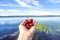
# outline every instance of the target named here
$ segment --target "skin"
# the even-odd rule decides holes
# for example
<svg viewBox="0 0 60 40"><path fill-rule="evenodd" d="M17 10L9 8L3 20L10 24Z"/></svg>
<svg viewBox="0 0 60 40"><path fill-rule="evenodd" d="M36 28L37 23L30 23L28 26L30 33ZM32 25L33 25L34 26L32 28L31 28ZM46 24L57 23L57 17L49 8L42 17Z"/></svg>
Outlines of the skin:
<svg viewBox="0 0 60 40"><path fill-rule="evenodd" d="M23 21L19 26L19 30L20 32L17 40L32 40L34 32L35 32L35 27L36 24L34 20L33 19L34 23L33 21L34 25L34 26L32 26L29 30L21 24L23 24Z"/></svg>

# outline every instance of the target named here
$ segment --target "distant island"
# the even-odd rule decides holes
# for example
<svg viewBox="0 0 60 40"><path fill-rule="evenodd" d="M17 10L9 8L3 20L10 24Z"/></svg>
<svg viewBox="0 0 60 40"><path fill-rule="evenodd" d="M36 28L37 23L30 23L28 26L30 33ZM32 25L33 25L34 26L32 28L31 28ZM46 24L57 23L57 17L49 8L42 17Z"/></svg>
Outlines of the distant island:
<svg viewBox="0 0 60 40"><path fill-rule="evenodd" d="M0 18L11 17L60 17L60 15L20 15L16 16L0 16Z"/></svg>

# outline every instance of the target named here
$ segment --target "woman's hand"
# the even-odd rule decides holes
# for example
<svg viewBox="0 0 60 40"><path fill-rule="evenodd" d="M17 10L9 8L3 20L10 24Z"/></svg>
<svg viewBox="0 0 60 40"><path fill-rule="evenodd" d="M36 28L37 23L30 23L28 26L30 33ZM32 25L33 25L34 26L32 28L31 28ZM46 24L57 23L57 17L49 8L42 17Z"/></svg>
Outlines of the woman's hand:
<svg viewBox="0 0 60 40"><path fill-rule="evenodd" d="M35 26L36 24L34 20L33 19L34 26L33 26L29 29L28 29L22 25L24 23L22 22L19 26L19 31L20 31L19 35L18 40L32 40L34 32L35 32Z"/></svg>

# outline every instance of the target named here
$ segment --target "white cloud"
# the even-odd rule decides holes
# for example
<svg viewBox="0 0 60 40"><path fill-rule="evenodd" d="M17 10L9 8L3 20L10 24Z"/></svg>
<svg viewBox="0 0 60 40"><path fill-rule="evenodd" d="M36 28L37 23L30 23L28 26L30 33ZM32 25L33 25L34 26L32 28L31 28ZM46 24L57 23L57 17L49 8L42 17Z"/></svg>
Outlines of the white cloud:
<svg viewBox="0 0 60 40"><path fill-rule="evenodd" d="M25 7L29 7L31 6L26 3L20 0L15 0L20 6Z"/></svg>
<svg viewBox="0 0 60 40"><path fill-rule="evenodd" d="M24 1L28 3L35 1L36 0L22 0L20 1Z"/></svg>
<svg viewBox="0 0 60 40"><path fill-rule="evenodd" d="M0 4L0 6L7 6L12 7L14 5L6 4Z"/></svg>
<svg viewBox="0 0 60 40"><path fill-rule="evenodd" d="M20 12L22 11L20 10L14 10L10 9L6 10L1 9L0 12L0 16L7 16L12 15L10 16L14 15L18 15L19 14L17 13L22 14Z"/></svg>
<svg viewBox="0 0 60 40"><path fill-rule="evenodd" d="M51 2L56 3L60 3L60 0L48 0Z"/></svg>
<svg viewBox="0 0 60 40"><path fill-rule="evenodd" d="M56 11L45 11L35 10L31 10L29 11L24 11L25 14L23 15L32 15L35 16L33 15L38 16L44 15L42 16L47 15L60 15L60 12Z"/></svg>
<svg viewBox="0 0 60 40"><path fill-rule="evenodd" d="M33 4L38 7L39 7L39 2L38 1L34 1Z"/></svg>
<svg viewBox="0 0 60 40"><path fill-rule="evenodd" d="M0 4L0 6L7 7L19 7L19 5L15 4Z"/></svg>
<svg viewBox="0 0 60 40"><path fill-rule="evenodd" d="M5 11L4 9L0 9L0 12Z"/></svg>
<svg viewBox="0 0 60 40"><path fill-rule="evenodd" d="M36 7L34 8L38 7L42 7L44 5L39 4L39 1L37 0L15 0L20 6L25 7ZM36 6L34 6L30 5L27 3L32 3L34 5Z"/></svg>
<svg viewBox="0 0 60 40"><path fill-rule="evenodd" d="M12 10L10 9L5 11L14 12L19 12L21 10Z"/></svg>
<svg viewBox="0 0 60 40"><path fill-rule="evenodd" d="M60 15L60 12L58 11L47 11L35 10L27 10L23 11L21 10L15 10L9 9L11 10L1 10L0 12L0 16L29 16L30 15L35 16L48 15ZM1 11L2 11L2 12L1 13Z"/></svg>
<svg viewBox="0 0 60 40"><path fill-rule="evenodd" d="M0 9L0 12L19 12L20 10L8 9L9 10Z"/></svg>

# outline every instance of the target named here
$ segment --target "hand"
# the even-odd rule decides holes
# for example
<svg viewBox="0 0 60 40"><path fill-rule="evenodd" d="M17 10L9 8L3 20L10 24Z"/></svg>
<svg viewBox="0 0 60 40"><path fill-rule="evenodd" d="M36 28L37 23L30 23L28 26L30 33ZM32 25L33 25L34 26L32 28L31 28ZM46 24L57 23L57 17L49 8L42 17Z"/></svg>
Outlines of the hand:
<svg viewBox="0 0 60 40"><path fill-rule="evenodd" d="M33 26L29 29L28 29L22 25L24 23L22 22L19 26L19 31L20 31L19 35L18 40L32 40L34 32L35 32L35 24L36 25L35 21L33 21L34 25L34 26Z"/></svg>

